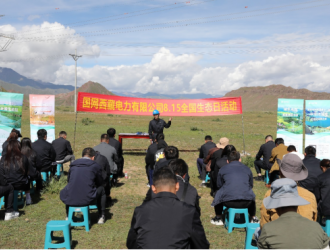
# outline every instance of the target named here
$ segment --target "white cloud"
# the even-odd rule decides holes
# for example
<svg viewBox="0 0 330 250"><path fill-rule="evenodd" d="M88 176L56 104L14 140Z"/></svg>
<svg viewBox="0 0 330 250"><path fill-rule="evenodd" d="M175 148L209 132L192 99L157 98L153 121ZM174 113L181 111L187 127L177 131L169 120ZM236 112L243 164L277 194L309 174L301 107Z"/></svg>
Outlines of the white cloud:
<svg viewBox="0 0 330 250"><path fill-rule="evenodd" d="M38 15L30 15L30 17L29 15L27 19L30 21L33 21L34 19L38 19L41 17Z"/></svg>

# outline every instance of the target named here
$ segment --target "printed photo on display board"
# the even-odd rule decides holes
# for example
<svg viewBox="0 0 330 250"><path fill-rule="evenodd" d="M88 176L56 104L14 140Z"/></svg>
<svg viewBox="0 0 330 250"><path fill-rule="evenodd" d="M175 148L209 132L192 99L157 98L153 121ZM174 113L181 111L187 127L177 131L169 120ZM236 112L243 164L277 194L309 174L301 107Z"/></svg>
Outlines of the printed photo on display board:
<svg viewBox="0 0 330 250"><path fill-rule="evenodd" d="M294 145L299 153L303 153L303 119L304 99L278 99L277 123L277 138L283 138L286 146Z"/></svg>
<svg viewBox="0 0 330 250"><path fill-rule="evenodd" d="M305 146L315 146L316 150L317 157L321 159L329 158L330 140L330 100L306 100L306 106L305 110L306 114L305 137Z"/></svg>
<svg viewBox="0 0 330 250"><path fill-rule="evenodd" d="M51 143L55 138L55 95L30 95L30 111L31 141L33 142L38 139L37 132L39 129L43 129L47 130L47 141Z"/></svg>
<svg viewBox="0 0 330 250"><path fill-rule="evenodd" d="M22 106L23 104L23 94L0 92L0 157L2 153L2 148L1 146L7 139L12 129L14 128L20 131L21 131Z"/></svg>

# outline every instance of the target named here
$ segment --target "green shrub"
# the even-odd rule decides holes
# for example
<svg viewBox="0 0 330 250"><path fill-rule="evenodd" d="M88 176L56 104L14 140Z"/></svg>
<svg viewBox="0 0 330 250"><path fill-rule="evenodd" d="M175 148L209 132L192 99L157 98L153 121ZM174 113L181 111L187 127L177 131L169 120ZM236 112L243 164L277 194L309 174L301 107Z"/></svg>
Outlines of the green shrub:
<svg viewBox="0 0 330 250"><path fill-rule="evenodd" d="M110 117L113 117L113 114L109 114L106 116Z"/></svg>
<svg viewBox="0 0 330 250"><path fill-rule="evenodd" d="M211 120L216 122L220 122L224 121L218 118Z"/></svg>
<svg viewBox="0 0 330 250"><path fill-rule="evenodd" d="M42 194L46 193L53 194L59 194L62 189L66 186L67 182L67 177L63 175L62 175L60 179L58 180L54 178L52 178L50 182L46 184L45 188L42 190Z"/></svg>
<svg viewBox="0 0 330 250"><path fill-rule="evenodd" d="M199 128L195 127L191 127L190 130L193 131L201 131Z"/></svg>
<svg viewBox="0 0 330 250"><path fill-rule="evenodd" d="M84 125L88 125L95 122L93 121L95 120L91 120L90 118L83 118L82 120L82 124Z"/></svg>
<svg viewBox="0 0 330 250"><path fill-rule="evenodd" d="M254 168L254 164L255 158L250 156L244 156L246 157L242 157L242 163L250 168Z"/></svg>

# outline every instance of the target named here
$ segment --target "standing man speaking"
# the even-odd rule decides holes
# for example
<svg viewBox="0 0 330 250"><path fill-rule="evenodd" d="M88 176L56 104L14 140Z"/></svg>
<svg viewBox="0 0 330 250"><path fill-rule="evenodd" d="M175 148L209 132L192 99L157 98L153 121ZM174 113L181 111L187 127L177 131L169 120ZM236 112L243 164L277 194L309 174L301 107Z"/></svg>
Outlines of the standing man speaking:
<svg viewBox="0 0 330 250"><path fill-rule="evenodd" d="M169 128L171 125L172 118L173 117L169 118L169 122L167 123L163 120L159 118L160 114L161 113L157 110L154 110L153 113L154 119L150 121L149 126L149 134L150 142L152 143L158 134L164 133L163 132L164 128Z"/></svg>

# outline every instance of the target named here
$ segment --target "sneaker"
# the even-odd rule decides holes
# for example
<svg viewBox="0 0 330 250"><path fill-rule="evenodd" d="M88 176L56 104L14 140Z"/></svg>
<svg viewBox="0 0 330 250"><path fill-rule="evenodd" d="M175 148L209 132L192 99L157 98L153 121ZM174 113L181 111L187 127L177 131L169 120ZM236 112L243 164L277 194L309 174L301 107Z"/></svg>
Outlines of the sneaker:
<svg viewBox="0 0 330 250"><path fill-rule="evenodd" d="M150 188L150 184L148 183L147 182L147 187Z"/></svg>
<svg viewBox="0 0 330 250"><path fill-rule="evenodd" d="M104 224L105 220L105 216L103 215L99 218L98 223L99 224Z"/></svg>
<svg viewBox="0 0 330 250"><path fill-rule="evenodd" d="M211 224L218 225L216 226L220 226L224 225L222 220L220 219L222 218L220 218L216 216L217 217L215 217L211 219Z"/></svg>
<svg viewBox="0 0 330 250"><path fill-rule="evenodd" d="M255 216L251 219L250 223L259 223L260 222L257 216Z"/></svg>
<svg viewBox="0 0 330 250"><path fill-rule="evenodd" d="M206 184L204 180L200 185L200 187L206 187Z"/></svg>
<svg viewBox="0 0 330 250"><path fill-rule="evenodd" d="M67 216L65 220L68 221L68 217Z"/></svg>
<svg viewBox="0 0 330 250"><path fill-rule="evenodd" d="M7 221L12 219L20 217L19 216L19 212L14 211L14 212L5 213L5 219L3 220Z"/></svg>

